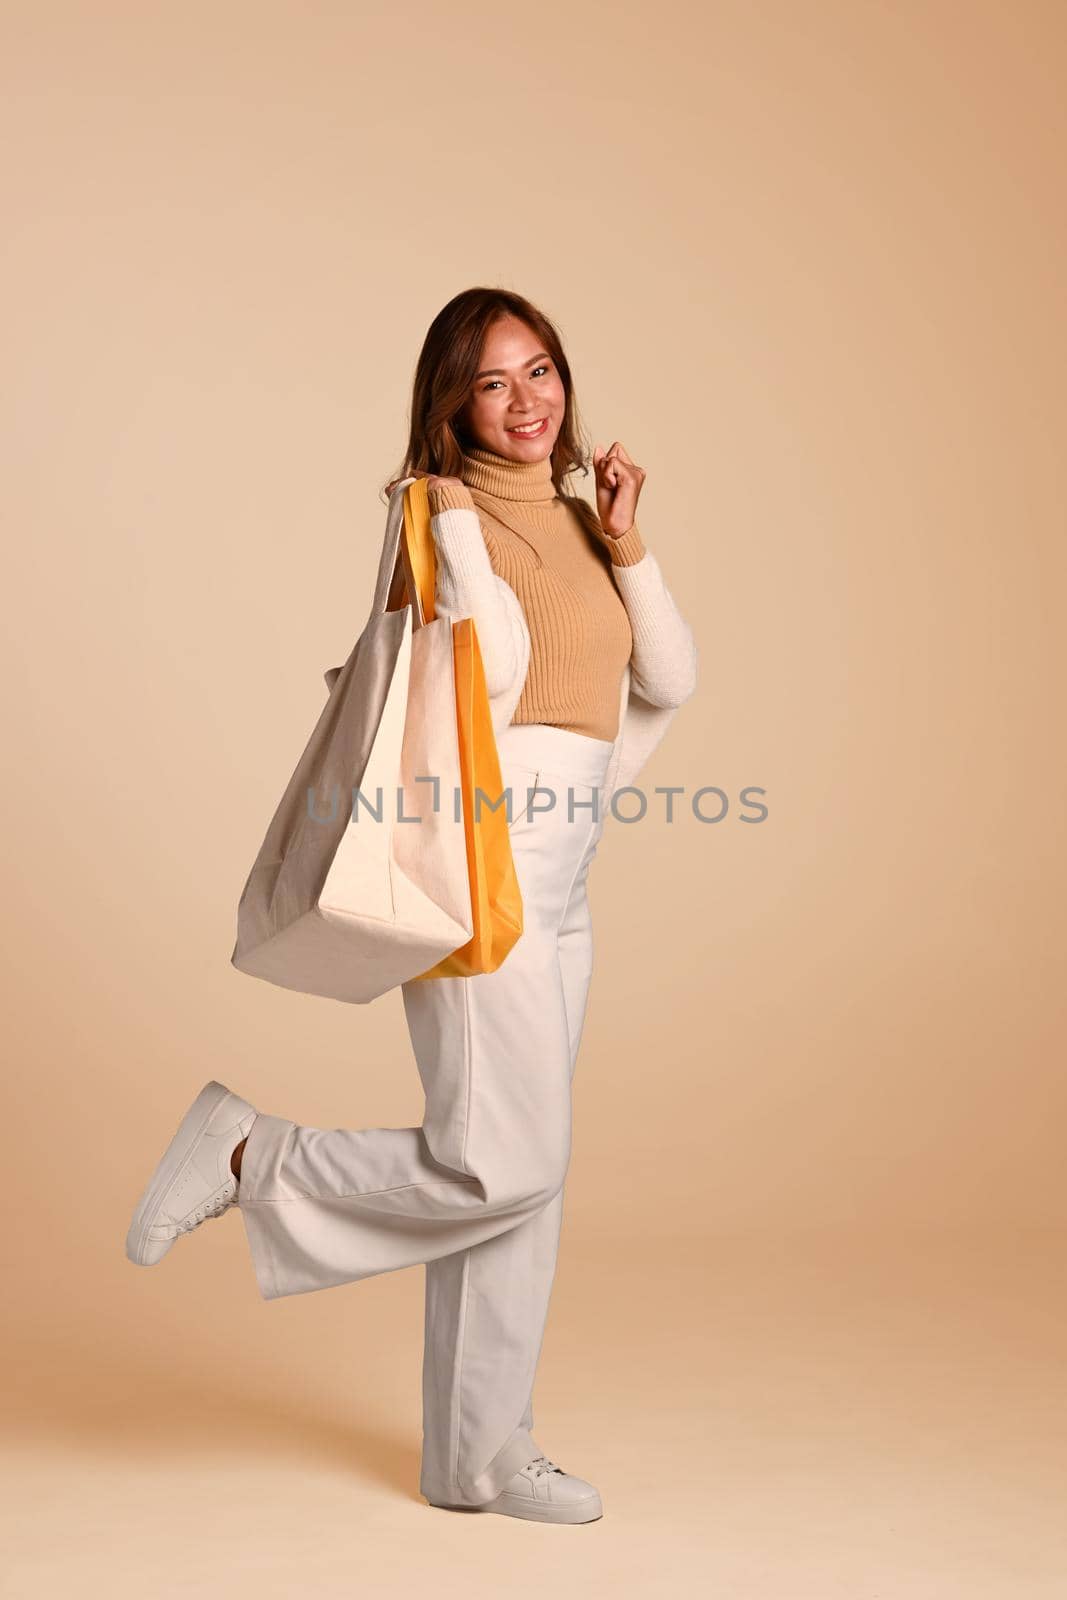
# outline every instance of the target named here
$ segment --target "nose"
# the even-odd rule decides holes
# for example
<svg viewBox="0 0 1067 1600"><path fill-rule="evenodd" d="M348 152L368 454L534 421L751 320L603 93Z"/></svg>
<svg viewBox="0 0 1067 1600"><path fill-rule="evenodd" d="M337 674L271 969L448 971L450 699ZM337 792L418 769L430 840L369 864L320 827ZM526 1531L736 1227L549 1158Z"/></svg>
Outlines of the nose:
<svg viewBox="0 0 1067 1600"><path fill-rule="evenodd" d="M513 391L513 412L516 416L529 415L535 403L535 398L532 387L528 388L520 384Z"/></svg>

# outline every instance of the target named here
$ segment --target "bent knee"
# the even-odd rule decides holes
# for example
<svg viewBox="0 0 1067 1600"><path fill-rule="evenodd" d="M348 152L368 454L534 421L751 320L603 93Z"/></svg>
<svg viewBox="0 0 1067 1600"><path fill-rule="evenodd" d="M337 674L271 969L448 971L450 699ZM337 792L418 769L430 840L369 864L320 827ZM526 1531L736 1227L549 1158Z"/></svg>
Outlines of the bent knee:
<svg viewBox="0 0 1067 1600"><path fill-rule="evenodd" d="M555 1197L563 1187L569 1163L569 1148L543 1152L532 1158L528 1150L522 1159L509 1163L494 1162L491 1169L478 1172L488 1202L502 1209L537 1209Z"/></svg>

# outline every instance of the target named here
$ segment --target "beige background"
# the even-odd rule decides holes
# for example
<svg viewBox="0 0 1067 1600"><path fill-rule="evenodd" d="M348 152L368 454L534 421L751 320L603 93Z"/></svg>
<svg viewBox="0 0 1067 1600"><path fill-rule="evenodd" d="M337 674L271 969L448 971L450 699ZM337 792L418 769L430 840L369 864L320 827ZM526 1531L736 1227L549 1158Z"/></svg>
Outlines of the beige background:
<svg viewBox="0 0 1067 1600"><path fill-rule="evenodd" d="M5 1371L12 1384L4 1595L455 1595L710 1592L778 1600L1060 1595L1065 1587L1063 853L1064 7L1038 0L828 0L605 6L39 3L3 6L5 923L3 989L8 1055ZM236 901L270 814L366 610L383 519L376 491L400 463L414 361L429 319L474 282L518 288L560 323L591 438L622 441L647 471L641 526L699 637L701 685L639 781L766 789L767 822L609 824L592 878L598 965L576 1085L576 1127L562 1250L538 1387L535 1432L553 1458L600 1485L606 1517L581 1532L433 1511L417 1496L421 1270L264 1306L236 1215L203 1229L150 1274L122 1255L130 1209L189 1098L215 1075L267 1110L317 1125L408 1125L422 1108L398 993L365 1010L285 993L230 968Z"/></svg>

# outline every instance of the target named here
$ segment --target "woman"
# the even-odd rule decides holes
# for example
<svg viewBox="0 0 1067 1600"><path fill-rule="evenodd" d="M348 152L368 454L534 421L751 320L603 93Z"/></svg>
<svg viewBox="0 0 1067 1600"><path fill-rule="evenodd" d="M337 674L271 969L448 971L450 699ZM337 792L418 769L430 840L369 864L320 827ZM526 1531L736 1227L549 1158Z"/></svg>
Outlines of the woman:
<svg viewBox="0 0 1067 1600"><path fill-rule="evenodd" d="M455 297L434 319L419 357L404 477L426 476L437 559L435 610L475 620L489 690L524 916L524 931L497 972L407 983L401 987L406 1019L426 1097L423 1125L412 1129L314 1130L265 1113L215 1080L200 1091L150 1180L130 1226L126 1253L141 1265L159 1261L177 1237L236 1204L242 1213L260 1291L265 1299L336 1285L421 1262L426 1264L421 1492L431 1504L554 1522L586 1522L603 1514L598 1490L545 1457L532 1436L532 1390L554 1274L571 1137L571 1088L593 967L587 881L616 777L633 775L695 684L696 646L634 521L645 474L618 443L593 453L598 513L560 487L581 460L571 377L559 337L549 319L520 295L477 287Z"/></svg>

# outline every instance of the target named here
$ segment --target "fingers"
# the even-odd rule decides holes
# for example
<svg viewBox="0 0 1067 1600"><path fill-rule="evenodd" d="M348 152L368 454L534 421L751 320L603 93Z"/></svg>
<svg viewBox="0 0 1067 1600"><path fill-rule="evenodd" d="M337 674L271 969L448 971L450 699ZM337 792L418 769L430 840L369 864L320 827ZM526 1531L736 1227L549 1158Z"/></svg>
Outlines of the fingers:
<svg viewBox="0 0 1067 1600"><path fill-rule="evenodd" d="M433 476L425 469L415 469L404 476L410 478L424 478ZM387 485L385 492L390 496L402 480L398 478ZM460 480L442 479L438 481L444 481L451 482Z"/></svg>
<svg viewBox="0 0 1067 1600"><path fill-rule="evenodd" d="M594 450L593 460L594 468L598 470L602 469L626 475L624 468L630 468L644 476L643 470L636 465L620 441L612 441L609 451L604 452L601 446L597 445ZM610 481L617 481L614 476Z"/></svg>
<svg viewBox="0 0 1067 1600"><path fill-rule="evenodd" d="M615 486L619 480L617 470L619 459L616 453L619 448L618 441L614 441L606 454L598 444L594 450L593 463L595 472L599 481L607 486Z"/></svg>

